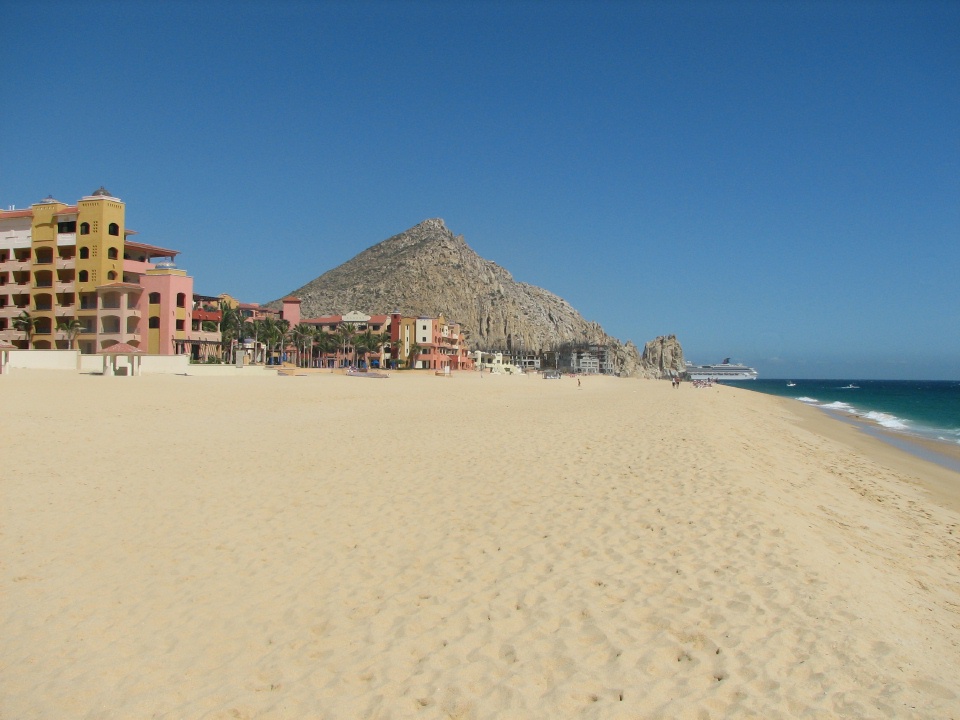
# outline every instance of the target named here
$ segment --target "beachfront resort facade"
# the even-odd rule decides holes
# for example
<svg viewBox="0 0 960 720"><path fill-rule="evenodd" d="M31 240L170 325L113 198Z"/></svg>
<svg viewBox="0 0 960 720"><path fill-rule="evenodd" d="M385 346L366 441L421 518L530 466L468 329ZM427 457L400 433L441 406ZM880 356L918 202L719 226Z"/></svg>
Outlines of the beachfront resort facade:
<svg viewBox="0 0 960 720"><path fill-rule="evenodd" d="M136 232L126 227L126 204L102 187L71 205L49 197L23 209L0 210L0 346L20 350L77 350L83 355L109 353L122 349L152 355L189 355L194 362L235 362L239 354L248 362L300 362L313 367L341 368L356 365L403 367L437 370L474 369L461 325L440 315L411 317L394 312L371 316L359 312L302 319L299 298L283 298L282 310L240 301L230 295L204 296L193 293L193 278L174 264L178 251L134 240ZM256 335L256 323L281 321L291 336L282 338L272 352ZM301 350L296 340L305 330L339 335L341 342L330 348L311 342ZM227 341L224 313L233 313L242 327Z"/></svg>
<svg viewBox="0 0 960 720"><path fill-rule="evenodd" d="M326 351L320 346L310 349L307 364L314 367L338 368L356 364L377 367L404 367L437 370L474 370L474 361L466 345L465 334L460 323L448 320L443 316L406 316L396 311L387 314L369 315L355 311L340 315L329 315L310 318L300 317L301 299L292 296L283 298L280 316L292 328L300 327L313 328L316 332L339 338L339 344L329 347ZM357 347L363 348L362 357L358 356Z"/></svg>
<svg viewBox="0 0 960 720"><path fill-rule="evenodd" d="M71 205L49 197L25 209L0 211L0 339L20 349L78 349L85 354L100 353L124 344L148 354L176 355L178 341L185 341L193 327L193 279L173 263L178 251L132 240L136 233L125 226L125 204L102 187Z"/></svg>

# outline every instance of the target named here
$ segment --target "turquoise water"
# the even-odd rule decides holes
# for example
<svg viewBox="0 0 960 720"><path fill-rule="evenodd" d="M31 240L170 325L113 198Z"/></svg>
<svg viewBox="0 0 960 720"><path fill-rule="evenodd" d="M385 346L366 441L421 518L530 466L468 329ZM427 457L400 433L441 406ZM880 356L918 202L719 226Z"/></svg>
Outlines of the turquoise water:
<svg viewBox="0 0 960 720"><path fill-rule="evenodd" d="M761 379L727 384L750 390L794 399L838 414L864 418L892 431L925 438L960 444L960 381L889 381L867 380L815 380ZM795 382L795 387L788 387L787 382Z"/></svg>

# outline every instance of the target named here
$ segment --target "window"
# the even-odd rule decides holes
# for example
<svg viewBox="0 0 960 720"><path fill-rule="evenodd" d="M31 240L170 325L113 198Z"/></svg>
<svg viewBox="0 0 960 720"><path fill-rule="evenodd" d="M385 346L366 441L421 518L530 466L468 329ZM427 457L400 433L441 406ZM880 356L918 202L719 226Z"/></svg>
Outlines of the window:
<svg viewBox="0 0 960 720"><path fill-rule="evenodd" d="M161 296L159 292L151 292L148 299L150 304L159 304L161 300Z"/></svg>
<svg viewBox="0 0 960 720"><path fill-rule="evenodd" d="M118 249L113 247L108 249L108 259L113 260L118 260Z"/></svg>
<svg viewBox="0 0 960 720"><path fill-rule="evenodd" d="M186 297L184 293L177 293L177 307L181 308L185 308L185 301Z"/></svg>
<svg viewBox="0 0 960 720"><path fill-rule="evenodd" d="M76 233L76 221L67 221L65 222L58 222L58 233Z"/></svg>
<svg viewBox="0 0 960 720"><path fill-rule="evenodd" d="M177 321L176 319L176 330L180 331L184 330L184 322L186 322L182 319L178 319Z"/></svg>
<svg viewBox="0 0 960 720"><path fill-rule="evenodd" d="M80 224L80 235L86 235L90 234L90 224L86 222Z"/></svg>
<svg viewBox="0 0 960 720"><path fill-rule="evenodd" d="M114 236L119 236L119 225L116 223L110 223L108 227L108 231L109 235Z"/></svg>
<svg viewBox="0 0 960 720"><path fill-rule="evenodd" d="M89 259L89 248L85 246L82 246L79 251L79 259Z"/></svg>
<svg viewBox="0 0 960 720"><path fill-rule="evenodd" d="M81 282L87 282L88 280L88 271L84 270L80 270L78 274L78 281Z"/></svg>
<svg viewBox="0 0 960 720"><path fill-rule="evenodd" d="M117 278L117 273L113 271L109 271L107 276L109 281L110 280L116 280Z"/></svg>
<svg viewBox="0 0 960 720"><path fill-rule="evenodd" d="M148 323L148 327L152 329L160 329L160 317L150 317Z"/></svg>

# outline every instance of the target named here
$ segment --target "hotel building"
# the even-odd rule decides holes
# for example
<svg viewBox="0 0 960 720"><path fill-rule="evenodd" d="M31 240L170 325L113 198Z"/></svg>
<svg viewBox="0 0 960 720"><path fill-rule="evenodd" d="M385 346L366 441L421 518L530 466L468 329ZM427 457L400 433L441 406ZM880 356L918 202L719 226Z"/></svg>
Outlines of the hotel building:
<svg viewBox="0 0 960 720"><path fill-rule="evenodd" d="M0 339L23 349L68 349L75 347L85 354L98 353L122 342L149 354L175 355L178 342L188 338L192 323L193 279L173 264L177 251L133 241L134 231L125 228L125 204L102 188L71 206L49 197L25 209L0 211ZM34 325L29 340L15 326L15 320L26 312Z"/></svg>

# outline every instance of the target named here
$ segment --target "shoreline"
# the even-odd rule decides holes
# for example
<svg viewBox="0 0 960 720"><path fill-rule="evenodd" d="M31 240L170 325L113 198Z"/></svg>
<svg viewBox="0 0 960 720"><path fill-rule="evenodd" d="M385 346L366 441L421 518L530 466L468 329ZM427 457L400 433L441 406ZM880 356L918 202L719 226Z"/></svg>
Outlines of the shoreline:
<svg viewBox="0 0 960 720"><path fill-rule="evenodd" d="M840 442L872 459L910 476L941 506L960 513L960 472L953 465L960 464L960 447L955 450L950 443L909 436L882 428L879 424L849 414L835 412L790 398L773 395L764 395L773 398L798 415L798 424L826 437Z"/></svg>

